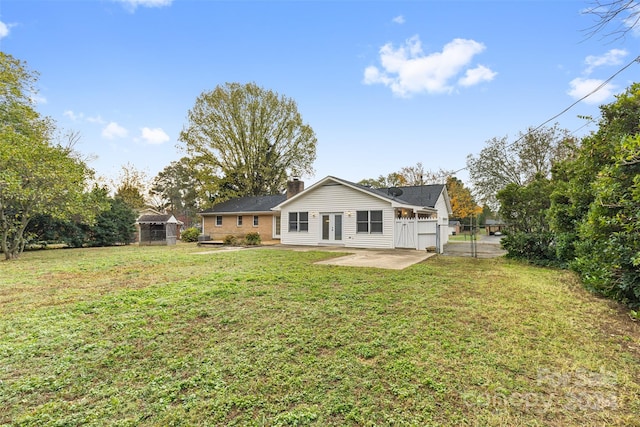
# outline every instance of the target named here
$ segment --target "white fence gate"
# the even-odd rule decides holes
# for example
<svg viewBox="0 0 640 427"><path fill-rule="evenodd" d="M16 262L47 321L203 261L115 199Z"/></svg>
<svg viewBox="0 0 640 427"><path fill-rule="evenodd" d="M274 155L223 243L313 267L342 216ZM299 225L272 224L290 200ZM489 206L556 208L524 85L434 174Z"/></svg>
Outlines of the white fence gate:
<svg viewBox="0 0 640 427"><path fill-rule="evenodd" d="M397 218L395 224L395 248L407 248L420 250L424 250L429 247L436 247L438 252L442 252L442 247L441 240L438 235L438 228L437 219L401 218Z"/></svg>
<svg viewBox="0 0 640 427"><path fill-rule="evenodd" d="M417 248L416 243L417 236L416 227L416 220L412 218L401 218L396 220L395 227L395 248Z"/></svg>

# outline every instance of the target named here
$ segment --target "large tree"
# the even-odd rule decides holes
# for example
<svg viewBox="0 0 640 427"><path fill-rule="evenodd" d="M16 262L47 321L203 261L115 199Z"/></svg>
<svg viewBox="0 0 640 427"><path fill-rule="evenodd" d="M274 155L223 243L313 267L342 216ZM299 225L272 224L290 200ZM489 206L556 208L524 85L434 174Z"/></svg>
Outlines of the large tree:
<svg viewBox="0 0 640 427"><path fill-rule="evenodd" d="M495 211L500 207L495 195L509 184L524 186L536 179L541 177L550 178L553 165L569 157L574 151L577 145L577 139L566 130L560 129L557 124L549 128L530 129L524 133L520 133L518 138L513 142L509 142L507 137L490 139L477 157L470 154L467 158L467 165L476 196L481 203L489 205Z"/></svg>
<svg viewBox="0 0 640 427"><path fill-rule="evenodd" d="M417 162L415 166L407 166L403 167L397 172L392 172L385 176L380 174L378 178L373 178L363 179L358 182L359 184L377 188L399 187L406 186L417 186L429 184L445 184L447 180L454 172L441 169L436 171L426 170L421 162Z"/></svg>
<svg viewBox="0 0 640 427"><path fill-rule="evenodd" d="M385 176L380 174L376 179L373 178L363 179L358 182L358 184L374 188L380 188L399 187L407 185L407 181L405 177L401 174L397 172L392 172Z"/></svg>
<svg viewBox="0 0 640 427"><path fill-rule="evenodd" d="M194 165L194 172L200 181L206 183L203 190L219 200L239 196L276 194L284 191L289 176L299 176L313 173L313 163L316 157L316 137L311 127L304 123L294 100L253 84L228 83L200 95L196 100L195 105L188 113L188 122L179 137Z"/></svg>
<svg viewBox="0 0 640 427"><path fill-rule="evenodd" d="M0 248L7 259L18 258L26 244L24 232L33 217L38 214L49 215L53 218L64 218L74 214L88 216L93 213L86 208L91 205L86 189L88 180L92 177L92 172L80 156L74 151L72 141L67 145L54 141L55 126L50 119L41 117L35 108L35 102L37 73L29 70L24 62L4 53L0 52Z"/></svg>
<svg viewBox="0 0 640 427"><path fill-rule="evenodd" d="M524 186L511 183L498 192L497 198L500 202L500 208L499 212L500 216L509 226L511 231L529 233L538 233L550 231L547 218L547 211L550 205L551 181L546 178L540 176L535 179Z"/></svg>
<svg viewBox="0 0 640 427"><path fill-rule="evenodd" d="M121 166L121 171L119 177L112 184L115 189L115 198L120 199L132 209L136 210L144 208L148 201L145 196L148 192L148 179L145 173L135 168L130 162Z"/></svg>
<svg viewBox="0 0 640 427"><path fill-rule="evenodd" d="M470 190L465 186L461 180L453 176L449 176L447 179L446 186L448 194L450 198L452 211L453 213L452 218L460 219L464 219L469 217L478 215L482 212L482 208L476 203Z"/></svg>
<svg viewBox="0 0 640 427"><path fill-rule="evenodd" d="M195 221L195 217L199 207L198 198L198 189L202 186L196 178L188 158L183 158L178 161L172 162L166 167L154 178L150 192L152 196L158 196L164 206L184 221L186 227L190 227L191 223Z"/></svg>

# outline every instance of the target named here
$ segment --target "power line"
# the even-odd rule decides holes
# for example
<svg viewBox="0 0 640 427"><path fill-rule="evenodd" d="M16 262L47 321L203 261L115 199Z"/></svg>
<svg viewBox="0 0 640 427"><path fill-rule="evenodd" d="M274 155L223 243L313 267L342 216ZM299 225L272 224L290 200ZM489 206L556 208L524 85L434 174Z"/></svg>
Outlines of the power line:
<svg viewBox="0 0 640 427"><path fill-rule="evenodd" d="M598 91L608 84L614 78L629 67L635 62L640 63L640 56L638 56L598 86L580 99L576 101L566 108L528 133L534 132L553 120L565 113L579 103L585 99Z"/></svg>
<svg viewBox="0 0 640 427"><path fill-rule="evenodd" d="M636 62L640 63L640 55L639 55L591 91L578 100L576 101L560 112L536 127L530 130L511 143L507 145L503 148L507 149L513 146L523 139L527 136L533 133L565 113L578 104L601 89L622 72L628 68L634 63ZM586 126L594 121L591 119L585 124L571 133L574 133ZM453 175L469 168L466 166L452 172ZM447 176L437 177L440 178L444 178Z"/></svg>

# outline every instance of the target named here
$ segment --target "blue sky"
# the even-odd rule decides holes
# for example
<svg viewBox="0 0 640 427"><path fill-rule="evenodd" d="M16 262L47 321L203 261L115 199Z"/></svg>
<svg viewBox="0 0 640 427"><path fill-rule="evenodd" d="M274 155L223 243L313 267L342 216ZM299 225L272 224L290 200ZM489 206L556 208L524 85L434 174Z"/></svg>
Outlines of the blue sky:
<svg viewBox="0 0 640 427"><path fill-rule="evenodd" d="M428 170L465 168L467 154L477 154L491 137L506 137L514 141L519 133L553 117L632 61L640 52L640 34L629 33L623 38L587 37L594 18L581 12L590 4L582 1L254 1L156 0L0 0L0 48L40 73L38 111L55 119L60 128L81 133L80 152L97 157L89 164L106 180L117 177L123 164L130 163L151 177L182 155L177 138L198 95L227 82L254 83L295 100L304 121L314 129L318 140L315 176L302 177L310 184L330 174L352 181L384 175L421 161ZM632 65L603 88L553 121L579 136L594 130L578 115L599 116L599 104L608 103L640 76L640 65ZM466 182L466 170L457 175Z"/></svg>

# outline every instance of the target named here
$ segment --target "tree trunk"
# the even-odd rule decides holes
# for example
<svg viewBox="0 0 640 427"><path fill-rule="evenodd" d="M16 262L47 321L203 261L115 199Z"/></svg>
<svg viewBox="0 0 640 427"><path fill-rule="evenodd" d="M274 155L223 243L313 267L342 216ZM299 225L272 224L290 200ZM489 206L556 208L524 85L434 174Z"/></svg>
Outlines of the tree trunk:
<svg viewBox="0 0 640 427"><path fill-rule="evenodd" d="M23 251L26 245L26 241L24 238L24 231L25 231L30 220L23 220L22 222L14 233L12 233L5 228L2 232L0 243L0 248L5 256L5 260L9 260L18 259L20 255Z"/></svg>

